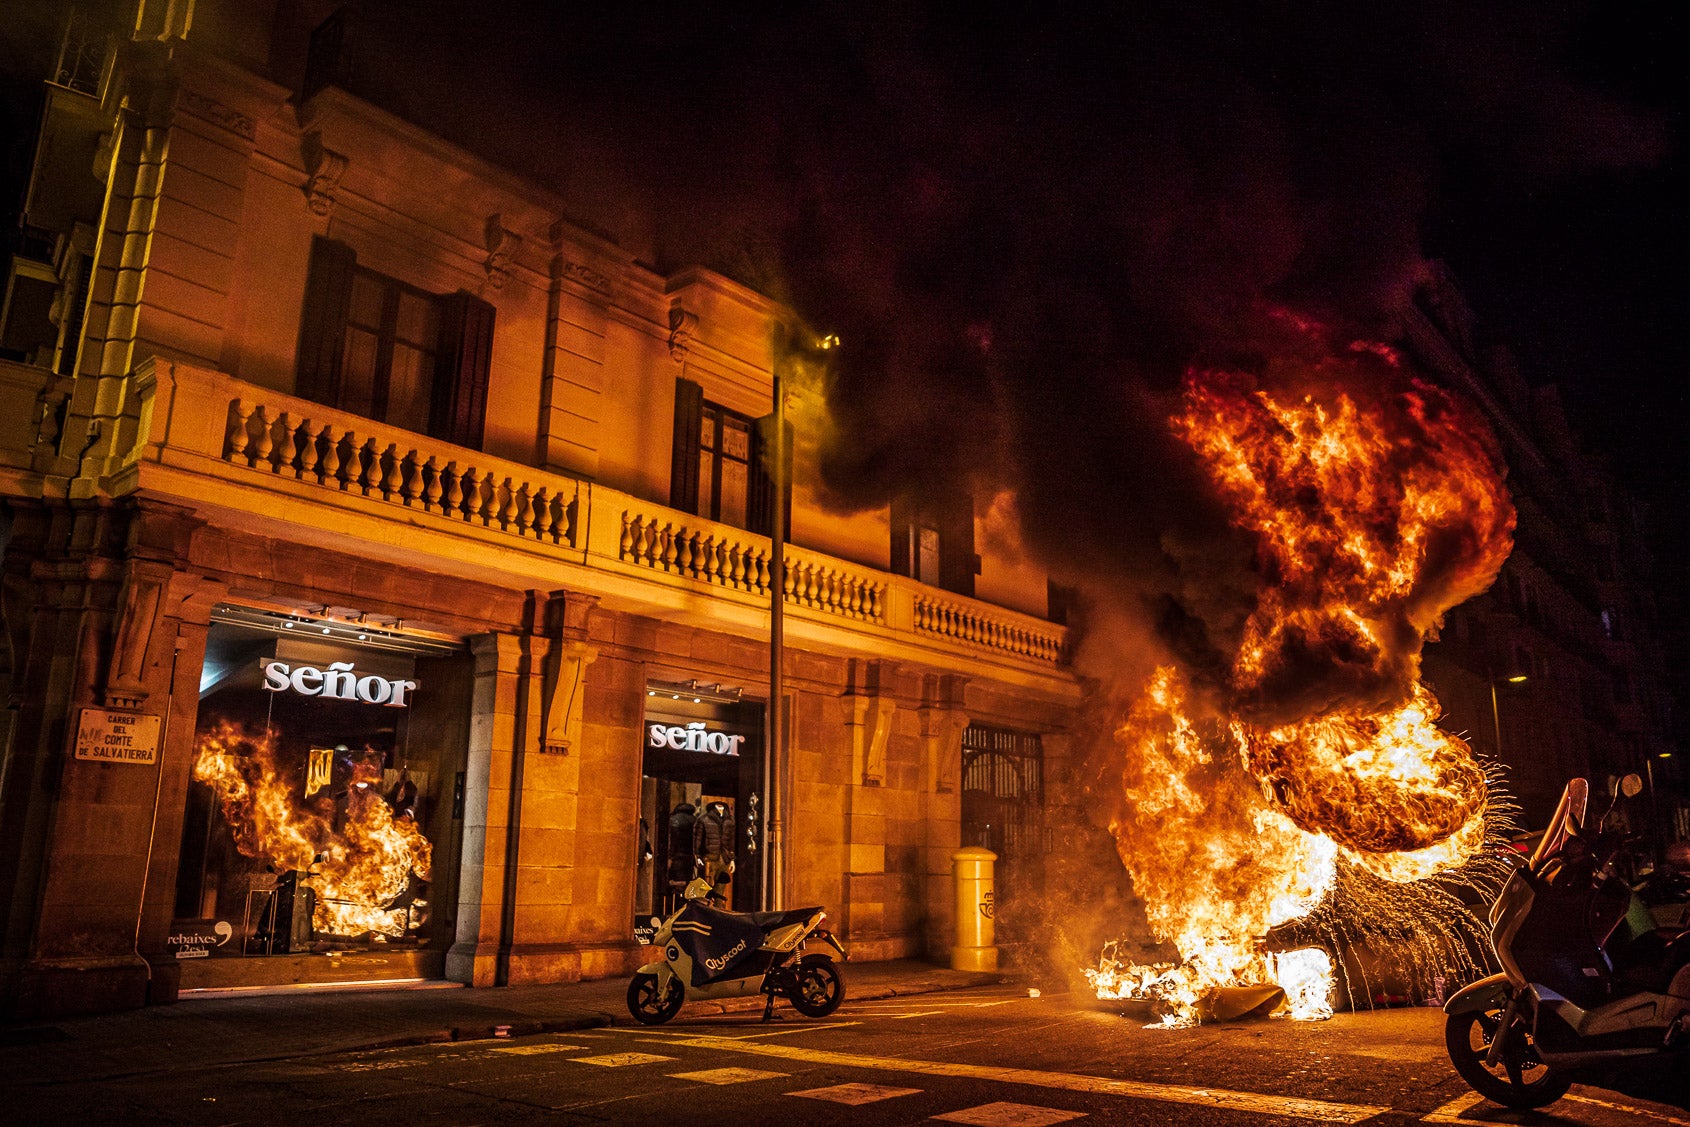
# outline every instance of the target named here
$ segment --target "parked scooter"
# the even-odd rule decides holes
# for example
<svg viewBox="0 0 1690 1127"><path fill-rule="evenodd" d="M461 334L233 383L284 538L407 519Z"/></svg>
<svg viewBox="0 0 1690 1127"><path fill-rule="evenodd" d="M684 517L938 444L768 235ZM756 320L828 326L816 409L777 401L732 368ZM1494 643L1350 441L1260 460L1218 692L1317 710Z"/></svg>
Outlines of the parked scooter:
<svg viewBox="0 0 1690 1127"><path fill-rule="evenodd" d="M1508 876L1491 910L1492 940L1504 972L1473 982L1446 1003L1446 1045L1457 1072L1483 1097L1515 1109L1542 1107L1562 1097L1573 1081L1601 1080L1613 1069L1671 1077L1690 1067L1690 933L1681 928L1657 928L1651 913L1613 869L1626 838L1607 826L1621 797L1634 798L1642 787L1637 775L1626 775L1596 826L1586 826L1587 781L1572 779L1534 855Z"/></svg>
<svg viewBox="0 0 1690 1127"><path fill-rule="evenodd" d="M837 965L828 953L807 953L806 944L814 939L832 947L842 961L848 957L843 947L823 925L827 917L823 907L806 907L785 911L738 913L722 909L711 885L701 878L688 884L681 907L659 926L652 943L662 948L663 959L640 967L629 984L627 998L630 1014L642 1024L655 1025L671 1020L687 1000L717 999L765 994L764 1021L771 1018L776 995L786 996L800 1013L814 1018L829 1015L845 1000L845 985Z"/></svg>

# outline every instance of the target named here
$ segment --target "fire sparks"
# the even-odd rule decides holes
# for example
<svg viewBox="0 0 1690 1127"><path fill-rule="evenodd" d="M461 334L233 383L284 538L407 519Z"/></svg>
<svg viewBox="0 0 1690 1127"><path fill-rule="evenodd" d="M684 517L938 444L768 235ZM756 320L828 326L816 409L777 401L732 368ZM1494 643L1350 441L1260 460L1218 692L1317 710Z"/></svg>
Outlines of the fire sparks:
<svg viewBox="0 0 1690 1127"><path fill-rule="evenodd" d="M312 925L319 935L350 937L371 933L380 936L402 936L415 925L408 910L391 906L403 896L412 878L428 879L432 849L412 818L396 818L380 792L381 771L370 763L358 763L342 794L322 793L313 799L303 798L305 780L291 778L279 770L273 733L251 733L234 724L221 723L201 735L194 766L194 779L212 786L240 854L264 862L278 872L301 871L316 894Z"/></svg>
<svg viewBox="0 0 1690 1127"><path fill-rule="evenodd" d="M1110 827L1156 936L1179 950L1178 964L1132 966L1108 951L1092 978L1100 996L1153 998L1169 1025L1196 1020L1216 990L1271 981L1283 988L1291 1017L1329 1016L1333 971L1325 951L1267 952L1269 930L1306 916L1331 894L1342 866L1358 866L1384 881L1417 881L1461 865L1479 850L1486 832L1488 780L1462 739L1438 729L1439 705L1418 677L1422 640L1448 608L1488 587L1511 547L1513 515L1485 432L1440 390L1405 376L1389 349L1352 349L1350 354L1292 371L1191 373L1172 426L1253 548L1254 601L1237 626L1224 675L1198 695L1179 669L1159 668L1114 735L1122 754L1122 814Z"/></svg>

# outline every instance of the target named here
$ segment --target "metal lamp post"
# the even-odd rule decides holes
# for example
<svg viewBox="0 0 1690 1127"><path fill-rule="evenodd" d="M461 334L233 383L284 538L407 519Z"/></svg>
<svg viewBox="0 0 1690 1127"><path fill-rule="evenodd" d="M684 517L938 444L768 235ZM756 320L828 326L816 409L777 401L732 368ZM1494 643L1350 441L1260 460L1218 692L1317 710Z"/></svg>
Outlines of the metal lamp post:
<svg viewBox="0 0 1690 1127"><path fill-rule="evenodd" d="M1496 754L1499 760L1502 758L1502 746L1499 709L1497 689L1498 679L1492 676L1489 680L1490 701L1492 706L1494 745ZM1503 678L1507 683L1516 684L1523 683L1528 680L1528 676L1524 674L1514 674Z"/></svg>
<svg viewBox="0 0 1690 1127"><path fill-rule="evenodd" d="M767 798L763 893L765 910L784 909L786 876L784 835L789 797L784 688L784 609L786 526L786 497L789 486L791 451L786 440L787 370L799 353L828 352L839 345L836 335L792 341L791 334L804 332L777 323L772 368L773 420L771 480L770 641L770 675L768 715L768 738L763 767L763 791Z"/></svg>

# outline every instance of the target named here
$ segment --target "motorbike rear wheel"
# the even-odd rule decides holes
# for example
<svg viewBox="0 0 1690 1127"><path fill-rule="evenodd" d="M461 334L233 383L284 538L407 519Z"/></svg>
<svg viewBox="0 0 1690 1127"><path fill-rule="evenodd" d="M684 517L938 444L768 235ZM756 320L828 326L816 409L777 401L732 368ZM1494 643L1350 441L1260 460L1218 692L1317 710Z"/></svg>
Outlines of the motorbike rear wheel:
<svg viewBox="0 0 1690 1127"><path fill-rule="evenodd" d="M842 976L832 960L821 956L813 956L805 959L794 971L794 985L789 989L788 996L793 1005L800 1013L810 1017L823 1017L835 1011L844 1000L845 988Z"/></svg>
<svg viewBox="0 0 1690 1127"><path fill-rule="evenodd" d="M1534 1109L1553 1103L1566 1093L1573 1082L1569 1076L1545 1065L1538 1056L1528 1021L1516 1014L1502 1061L1492 1067L1485 1062L1491 1044L1498 1033L1505 1010L1499 1007L1480 1011L1471 1011L1449 1015L1445 1029L1446 1047L1457 1072L1479 1094L1496 1103L1515 1109Z"/></svg>
<svg viewBox="0 0 1690 1127"><path fill-rule="evenodd" d="M634 975L628 986L627 1001L629 1011L636 1021L646 1025L657 1025L667 1022L678 1013L684 1000L684 991L679 980L671 978L666 996L660 996L657 975L649 973L639 973Z"/></svg>

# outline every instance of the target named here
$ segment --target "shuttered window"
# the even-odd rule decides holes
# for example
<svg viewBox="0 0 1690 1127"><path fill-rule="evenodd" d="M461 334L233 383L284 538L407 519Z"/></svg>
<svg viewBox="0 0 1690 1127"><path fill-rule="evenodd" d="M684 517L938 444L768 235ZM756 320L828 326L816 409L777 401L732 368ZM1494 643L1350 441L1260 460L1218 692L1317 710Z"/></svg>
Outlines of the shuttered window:
<svg viewBox="0 0 1690 1127"><path fill-rule="evenodd" d="M358 265L350 246L318 236L313 245L299 349L297 394L340 410L475 449L482 443L494 313L493 306L466 292L438 296Z"/></svg>
<svg viewBox="0 0 1690 1127"><path fill-rule="evenodd" d="M890 571L959 594L972 596L980 562L975 552L972 498L965 494L954 492L920 504L903 499L895 500L891 508Z"/></svg>
<svg viewBox="0 0 1690 1127"><path fill-rule="evenodd" d="M704 399L699 383L683 378L676 381L674 452L672 460L670 506L764 535L772 533L772 445L767 436L773 420L768 417L754 420ZM784 500L790 529L790 484ZM790 424L787 430L790 451Z"/></svg>

